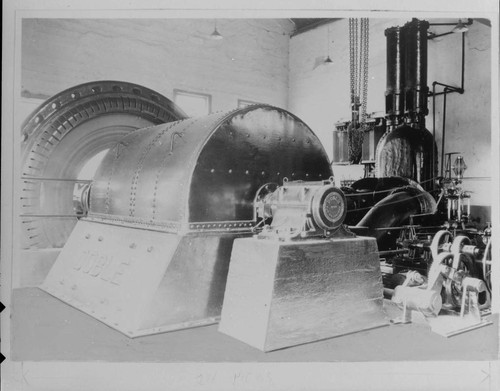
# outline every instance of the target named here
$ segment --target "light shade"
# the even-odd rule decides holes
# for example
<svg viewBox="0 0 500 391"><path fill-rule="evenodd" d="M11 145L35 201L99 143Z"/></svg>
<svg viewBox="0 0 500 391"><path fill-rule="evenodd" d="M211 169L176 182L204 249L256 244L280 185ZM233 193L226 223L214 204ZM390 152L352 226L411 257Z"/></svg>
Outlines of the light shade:
<svg viewBox="0 0 500 391"><path fill-rule="evenodd" d="M223 39L223 36L218 32L217 27L215 27L213 32L211 33L210 38L214 40L219 40Z"/></svg>
<svg viewBox="0 0 500 391"><path fill-rule="evenodd" d="M333 63L333 62L329 55L328 55L326 59L325 59L323 64L326 65L334 64Z"/></svg>

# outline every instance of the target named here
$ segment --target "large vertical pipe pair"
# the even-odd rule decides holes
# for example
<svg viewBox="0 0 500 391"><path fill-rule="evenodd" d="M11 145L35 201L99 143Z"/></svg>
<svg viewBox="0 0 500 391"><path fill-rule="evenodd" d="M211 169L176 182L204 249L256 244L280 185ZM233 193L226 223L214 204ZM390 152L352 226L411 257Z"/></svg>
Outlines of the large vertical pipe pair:
<svg viewBox="0 0 500 391"><path fill-rule="evenodd" d="M428 113L427 102L428 89L427 84L427 36L428 22L414 19L401 27L393 27L386 30L385 34L387 38L387 79L386 102L386 115L389 128L379 142L376 152L376 173L378 177L385 177L398 176L409 178L421 184L424 189L428 190L432 189L437 166L433 160L433 152L436 148L433 136L425 127L425 117Z"/></svg>
<svg viewBox="0 0 500 391"><path fill-rule="evenodd" d="M387 69L386 92L386 114L393 125L397 125L405 120L409 123L417 123L421 128L425 127L425 117L428 113L427 104L428 89L427 84L427 36L428 22L415 19L401 27L393 27L386 29L385 33L387 40Z"/></svg>

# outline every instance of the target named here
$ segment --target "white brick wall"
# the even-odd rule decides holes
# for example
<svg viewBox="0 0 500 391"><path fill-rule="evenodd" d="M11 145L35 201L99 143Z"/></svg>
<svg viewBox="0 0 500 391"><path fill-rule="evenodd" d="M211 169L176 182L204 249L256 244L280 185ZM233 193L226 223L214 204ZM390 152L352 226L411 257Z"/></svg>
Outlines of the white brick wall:
<svg viewBox="0 0 500 391"><path fill-rule="evenodd" d="M289 35L294 25L289 20L264 19L219 19L216 26L225 39L215 41L208 38L214 28L214 19L23 19L22 57L22 89L25 96L42 95L51 96L71 86L94 80L121 80L140 84L153 89L172 99L174 88L211 94L213 111L226 110L236 108L238 98L271 104L286 108L288 96L288 53Z"/></svg>

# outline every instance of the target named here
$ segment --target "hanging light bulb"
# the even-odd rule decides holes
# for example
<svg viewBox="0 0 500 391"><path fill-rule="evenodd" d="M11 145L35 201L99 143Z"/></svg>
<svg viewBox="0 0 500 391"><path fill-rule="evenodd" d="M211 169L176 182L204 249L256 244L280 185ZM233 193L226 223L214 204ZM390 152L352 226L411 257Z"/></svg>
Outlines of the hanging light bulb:
<svg viewBox="0 0 500 391"><path fill-rule="evenodd" d="M328 65L333 64L333 62L329 54L330 50L330 25L328 25L328 34L327 51L327 56L325 60L323 61L323 65Z"/></svg>
<svg viewBox="0 0 500 391"><path fill-rule="evenodd" d="M218 32L217 27L217 22L215 19L214 26L214 30L210 35L210 39L216 40L220 40L223 39L223 36Z"/></svg>
<svg viewBox="0 0 500 391"><path fill-rule="evenodd" d="M453 28L452 32L455 33L460 33L467 32L469 28L468 27L467 25L463 23L461 19L459 19L459 21L457 25Z"/></svg>

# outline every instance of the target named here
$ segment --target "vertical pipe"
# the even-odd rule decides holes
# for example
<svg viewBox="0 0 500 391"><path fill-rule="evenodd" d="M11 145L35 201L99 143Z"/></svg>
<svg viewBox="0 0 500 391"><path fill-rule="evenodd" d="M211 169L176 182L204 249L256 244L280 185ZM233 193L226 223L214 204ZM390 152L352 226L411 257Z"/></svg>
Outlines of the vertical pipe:
<svg viewBox="0 0 500 391"><path fill-rule="evenodd" d="M385 30L387 45L386 59L387 63L386 84L386 115L390 121L396 120L404 114L404 67L405 49L403 29L400 27L392 27Z"/></svg>
<svg viewBox="0 0 500 391"><path fill-rule="evenodd" d="M432 132L433 143L437 142L436 141L436 119L435 98L435 94L436 82L433 82L432 87L432 121L433 125ZM435 174L436 161L437 155L436 157L437 151L433 147L432 155L432 159L431 163L433 168L433 173ZM434 189L435 188L434 183L436 181L433 181L432 189Z"/></svg>
<svg viewBox="0 0 500 391"><path fill-rule="evenodd" d="M415 124L421 129L425 128L425 117L428 113L427 102L428 91L427 82L427 31L430 24L426 21L422 21L414 19L405 25L406 56L405 61L405 115L411 123Z"/></svg>
<svg viewBox="0 0 500 391"><path fill-rule="evenodd" d="M443 116L442 133L441 154L441 177L444 177L444 155L445 139L446 119L446 110L447 94L449 90L450 89L446 88L444 89L443 108Z"/></svg>
<svg viewBox="0 0 500 391"><path fill-rule="evenodd" d="M465 34L466 33L462 32L462 62L461 81L461 92L459 93L463 93L464 91L464 75L465 57Z"/></svg>

